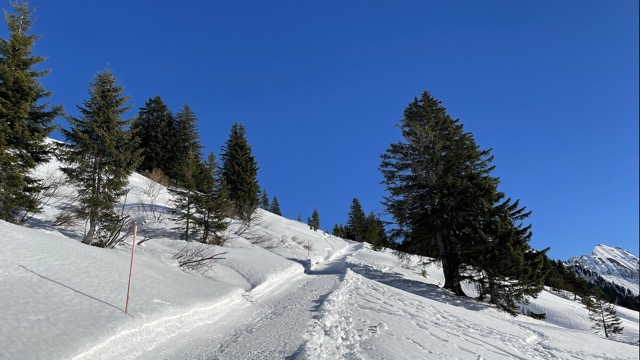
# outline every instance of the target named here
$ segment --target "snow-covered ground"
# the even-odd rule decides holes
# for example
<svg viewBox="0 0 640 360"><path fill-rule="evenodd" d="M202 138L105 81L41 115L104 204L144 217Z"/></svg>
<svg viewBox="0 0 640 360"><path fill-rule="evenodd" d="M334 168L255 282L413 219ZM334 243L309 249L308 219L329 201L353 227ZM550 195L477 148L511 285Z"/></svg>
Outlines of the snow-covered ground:
<svg viewBox="0 0 640 360"><path fill-rule="evenodd" d="M124 312L132 240L114 249L101 249L79 243L84 224L55 228L49 224L73 197L73 189L62 187L42 212L25 227L0 222L0 240L4 248L0 255L0 359L335 359L339 358L360 359L514 359L638 359L638 312L617 308L625 329L616 342L592 333L586 309L581 304L546 291L527 306L531 311L547 313L546 321L522 316L512 317L490 306L467 298L456 297L441 289L442 273L436 264L421 266L416 256L400 260L389 250L374 252L365 245L344 240L319 231L311 231L307 225L258 210L259 222L239 236L232 233L240 225L232 223L227 244L214 250L228 253L204 273L181 270L172 256L187 243L172 239L174 224L165 212L171 198L164 187L155 194L144 177L134 174L130 179L131 188L125 209L140 223L140 238L150 239L137 247L128 316ZM41 174L57 174L57 164L39 169ZM471 283L464 288L472 293Z"/></svg>

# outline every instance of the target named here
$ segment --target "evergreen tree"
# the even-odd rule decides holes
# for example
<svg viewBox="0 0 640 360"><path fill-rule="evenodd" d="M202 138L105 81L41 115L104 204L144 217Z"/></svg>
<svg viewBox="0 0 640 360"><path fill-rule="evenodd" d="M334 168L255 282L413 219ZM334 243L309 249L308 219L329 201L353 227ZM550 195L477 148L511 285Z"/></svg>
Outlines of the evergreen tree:
<svg viewBox="0 0 640 360"><path fill-rule="evenodd" d="M477 259L495 255L501 244L518 245L518 250L502 252L502 265L489 276L504 275L519 286L530 283L535 290L538 277L544 277L541 272L534 271L530 274L510 271L509 266L513 261L515 268L523 268L516 264L522 261L531 263L542 262L538 253L528 251L528 228L519 228L513 223L521 214L508 205L500 202L504 195L497 191L498 178L491 176L493 158L488 150L480 149L470 133L464 131L459 121L451 118L439 101L432 97L429 92L425 92L405 109L400 125L404 141L392 144L383 156L380 167L389 196L385 197L384 204L398 226L392 231L393 238L402 241L401 248L406 251L434 258L441 262L445 280L444 287L459 295L465 295L459 283L467 277L469 266L479 272L495 270L488 266L489 262ZM516 301L506 290L500 295L508 297L500 301L508 307L511 301ZM522 279L510 277L522 275Z"/></svg>
<svg viewBox="0 0 640 360"><path fill-rule="evenodd" d="M340 224L335 224L333 228L332 233L333 235L342 238L347 238L347 234L346 230L344 226Z"/></svg>
<svg viewBox="0 0 640 360"><path fill-rule="evenodd" d="M200 136L197 127L197 118L195 114L186 103L181 110L175 116L175 134L173 137L173 149L171 149L171 156L168 157L169 167L174 168L170 171L175 175L175 180L179 183L183 176L182 172L184 169L184 163L188 161L189 156L193 153L198 160L202 158L202 146L200 142Z"/></svg>
<svg viewBox="0 0 640 360"><path fill-rule="evenodd" d="M596 333L603 332L606 338L615 338L616 335L622 333L623 329L621 320L618 316L614 305L605 300L601 290L597 286L594 289L594 296L585 298L584 302L589 312L589 316L594 324L592 328Z"/></svg>
<svg viewBox="0 0 640 360"><path fill-rule="evenodd" d="M227 216L229 215L230 205L228 198L228 191L220 172L218 164L213 153L210 153L199 177L201 181L198 189L199 193L196 204L196 211L199 215L198 220L198 224L202 230L200 241L204 243L220 245L224 244L224 238L223 233L227 229L228 223Z"/></svg>
<svg viewBox="0 0 640 360"><path fill-rule="evenodd" d="M351 204L346 226L347 237L350 239L361 242L365 240L364 238L366 235L366 216L363 210L358 198L354 197Z"/></svg>
<svg viewBox="0 0 640 360"><path fill-rule="evenodd" d="M301 216L299 213L297 216L297 220L298 222L302 222Z"/></svg>
<svg viewBox="0 0 640 360"><path fill-rule="evenodd" d="M312 215L309 219L308 217L308 224L313 231L318 230L320 227L320 220L318 211L314 208Z"/></svg>
<svg viewBox="0 0 640 360"><path fill-rule="evenodd" d="M232 215L247 223L250 222L252 216L259 203L258 194L260 189L258 185L257 176L258 167L246 138L246 132L244 126L240 124L234 124L232 128L228 139L221 149L222 171L222 175L229 192L229 199L232 205L231 210Z"/></svg>
<svg viewBox="0 0 640 360"><path fill-rule="evenodd" d="M71 182L78 187L79 214L88 219L89 227L82 243L102 245L104 240L100 234L100 230L107 231L117 220L114 210L114 206L120 197L125 194L129 176L140 161L140 152L135 150L135 143L131 133L127 128L130 121L121 118L131 107L126 105L128 97L122 95L122 87L116 85L116 81L111 72L107 70L98 74L89 89L90 98L84 102L84 107L78 106L81 118L67 117L71 130L62 130L68 145L62 150L62 159L66 166L60 167Z"/></svg>
<svg viewBox="0 0 640 360"><path fill-rule="evenodd" d="M140 108L138 116L133 122L132 127L136 136L138 145L142 152L143 158L138 167L139 172L150 172L154 169L161 169L172 181L177 182L175 154L176 142L176 121L168 107L160 97L149 98L144 107ZM184 152L183 156L189 156L188 152Z"/></svg>
<svg viewBox="0 0 640 360"><path fill-rule="evenodd" d="M510 198L495 206L493 210L494 214L490 221L485 221L486 228L479 231L483 236L484 242L481 243L476 256L467 262L480 271L481 277L474 279L480 293L479 299L489 295L490 302L515 316L519 310L519 305L528 303L527 296L536 296L543 289L545 276L544 265L545 254L548 249L541 252L537 252L530 248L528 244L532 236L531 225L523 226L522 221L530 216L530 212L525 212L525 207L519 207L519 200L512 203Z"/></svg>
<svg viewBox="0 0 640 360"><path fill-rule="evenodd" d="M33 55L32 47L39 36L30 34L30 30L33 23L31 18L33 10L29 9L27 3L11 3L14 13L4 12L9 32L9 38L0 40L0 219L15 223L17 213L21 210L32 212L38 210L37 195L42 189L41 184L29 174L37 165L45 161L50 151L44 140L53 129L52 121L63 112L61 106L49 107L49 103L41 102L52 94L39 83L39 78L47 74L48 70L37 71L33 67L45 61L44 57Z"/></svg>
<svg viewBox="0 0 640 360"><path fill-rule="evenodd" d="M260 207L265 210L267 210L271 209L271 205L269 199L268 193L267 193L266 189L262 189L262 190L259 196L260 198Z"/></svg>
<svg viewBox="0 0 640 360"><path fill-rule="evenodd" d="M180 171L181 175L181 179L178 183L178 187L168 189L174 196L174 207L172 211L179 226L176 228L181 231L181 239L187 241L193 241L198 237L199 229L193 225L197 220L196 209L197 199L198 195L196 191L196 185L206 180L198 177L200 169L202 166L199 159L194 151L189 151L186 159Z"/></svg>
<svg viewBox="0 0 640 360"><path fill-rule="evenodd" d="M271 205L270 211L273 213L277 215L282 216L282 215L279 203L276 196L274 196L272 200Z"/></svg>
<svg viewBox="0 0 640 360"><path fill-rule="evenodd" d="M372 210L365 220L365 230L364 234L363 239L373 245L374 250L378 251L385 247L387 243L387 238L383 223L374 213Z"/></svg>

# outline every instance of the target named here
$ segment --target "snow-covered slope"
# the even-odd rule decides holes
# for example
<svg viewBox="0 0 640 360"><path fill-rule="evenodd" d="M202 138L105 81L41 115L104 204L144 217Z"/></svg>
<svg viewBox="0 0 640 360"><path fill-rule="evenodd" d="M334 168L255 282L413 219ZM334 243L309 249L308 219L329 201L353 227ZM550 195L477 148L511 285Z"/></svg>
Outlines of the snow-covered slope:
<svg viewBox="0 0 640 360"><path fill-rule="evenodd" d="M568 262L569 265L574 267L580 275L591 281L598 275L607 281L629 290L633 295L638 296L640 292L640 259L636 256L623 249L600 244L595 247L591 255L585 255L578 257L571 258Z"/></svg>
<svg viewBox="0 0 640 360"><path fill-rule="evenodd" d="M70 223L60 227L51 224L73 199L74 190L63 185L39 215L30 220L27 227L0 222L0 348L0 359L182 359L205 358L228 359L405 359L412 358L509 359L635 359L638 353L638 312L618 308L625 330L615 342L592 333L586 309L579 303L544 292L527 306L530 310L548 314L544 321L522 316L514 318L485 303L457 297L442 289L442 270L435 262L424 266L420 258L412 255L401 260L389 250L373 251L368 246L310 230L308 226L258 209L256 224L239 232L240 224L232 222L225 245L212 250L227 253L203 273L180 269L173 255L188 244L176 239L175 224L166 213L172 199L164 187L154 192L147 179L135 173L129 178L130 190L125 210L141 224L139 237L148 239L136 249L129 314L123 314L131 252L131 239L114 249L103 249L80 244L84 224ZM56 161L38 169L41 176L55 179L59 174ZM466 293L473 294L473 284L463 284Z"/></svg>

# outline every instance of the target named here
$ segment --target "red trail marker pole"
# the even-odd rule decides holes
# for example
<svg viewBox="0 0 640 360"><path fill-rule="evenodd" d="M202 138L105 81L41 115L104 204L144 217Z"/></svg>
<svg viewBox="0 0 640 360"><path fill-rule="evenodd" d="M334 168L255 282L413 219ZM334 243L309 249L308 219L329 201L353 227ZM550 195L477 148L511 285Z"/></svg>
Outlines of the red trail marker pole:
<svg viewBox="0 0 640 360"><path fill-rule="evenodd" d="M134 260L135 248L137 240L136 241L137 233L137 225L135 224L134 223L133 236L132 251L131 258L129 275L127 292L126 301L124 312L126 314L128 314L128 305L130 294L131 284L132 272Z"/></svg>

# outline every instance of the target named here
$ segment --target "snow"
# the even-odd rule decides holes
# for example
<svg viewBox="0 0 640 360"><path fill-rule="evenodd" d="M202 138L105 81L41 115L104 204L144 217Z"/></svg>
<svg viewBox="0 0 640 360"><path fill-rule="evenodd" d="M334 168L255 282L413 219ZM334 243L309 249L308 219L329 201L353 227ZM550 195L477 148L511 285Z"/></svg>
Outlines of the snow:
<svg viewBox="0 0 640 360"><path fill-rule="evenodd" d="M630 290L636 296L640 294L640 259L636 256L621 248L608 246L603 244L599 244L594 249L591 255L585 255L578 257L570 258L569 264L578 264L587 269L601 275L605 280L619 285Z"/></svg>
<svg viewBox="0 0 640 360"><path fill-rule="evenodd" d="M140 239L149 239L137 247L128 316L124 312L132 240L114 249L103 249L80 244L84 223L55 228L49 223L73 199L74 190L64 185L27 227L0 222L0 239L4 251L0 255L0 359L279 359L373 359L398 358L443 359L452 358L483 359L632 359L638 356L638 312L617 308L625 329L615 342L592 333L586 309L577 301L546 291L526 306L530 311L547 313L544 321L522 316L512 317L483 302L454 296L441 288L444 279L437 263L423 264L425 259L413 255L400 259L389 250L375 252L366 245L347 241L262 210L257 211L258 221L237 236L240 224L232 223L225 245L214 250L228 253L204 273L180 269L173 255L187 243L175 240L174 223L166 212L172 198L165 188L151 192L147 178L133 173L125 207L140 225ZM38 170L40 175L59 175L58 164L54 161ZM463 289L473 295L473 284L466 284Z"/></svg>

